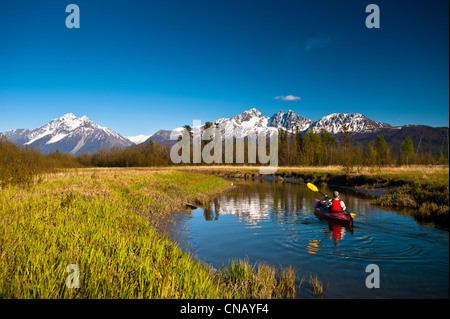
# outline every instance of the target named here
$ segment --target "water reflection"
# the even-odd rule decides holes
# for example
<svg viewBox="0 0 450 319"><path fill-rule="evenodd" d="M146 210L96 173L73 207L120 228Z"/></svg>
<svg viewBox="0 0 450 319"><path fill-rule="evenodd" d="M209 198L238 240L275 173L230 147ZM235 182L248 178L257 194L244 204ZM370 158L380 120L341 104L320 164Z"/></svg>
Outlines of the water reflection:
<svg viewBox="0 0 450 319"><path fill-rule="evenodd" d="M324 231L324 238L331 238L335 241L335 245L339 245L339 241L344 238L347 232L348 232L353 235L353 228L341 226L342 225L335 224L331 221L328 221L329 225L329 231Z"/></svg>
<svg viewBox="0 0 450 319"><path fill-rule="evenodd" d="M281 183L274 181L255 181L250 184L240 187L238 192L231 192L213 200L204 209L204 217L206 221L218 220L220 215L232 215L238 218L242 222L246 223L247 227L258 228L260 223L265 220L270 219L285 224L303 224L311 222L301 217L307 215L311 215L313 210L315 193L311 191L302 184L296 183ZM353 229L324 220L324 223L329 223L329 228L324 229L324 238L332 238L338 246L340 240L348 233L353 234ZM348 206L353 208L359 212L364 213L367 211L367 200L362 200L351 195L347 200ZM325 189L325 191L331 192L331 190ZM343 194L341 198L345 198L345 194Z"/></svg>
<svg viewBox="0 0 450 319"><path fill-rule="evenodd" d="M221 214L231 214L237 216L244 222L255 224L266 218L272 213L282 213L290 215L294 215L300 212L310 211L313 206L313 200L311 192L309 194L311 198L306 200L304 187L299 185L290 185L275 182L259 181L240 187L238 192L234 192L228 193L210 202L205 209L205 220L218 219Z"/></svg>
<svg viewBox="0 0 450 319"><path fill-rule="evenodd" d="M321 241L322 240L309 240L309 243L307 247L306 248L310 254L316 254L318 250L319 245Z"/></svg>
<svg viewBox="0 0 450 319"><path fill-rule="evenodd" d="M401 298L448 297L448 255L448 232L431 227L419 225L414 219L405 213L399 214L391 210L387 211L371 204L370 196L355 194L349 190L338 189L349 210L356 213L353 229L316 217L314 213L314 198L318 195L310 190L302 183L282 183L273 181L255 181L224 194L209 203L205 208L195 210L185 216L179 227L188 226L188 230L182 234L182 240L188 243L185 247L196 254L200 259L219 267L233 259L248 258L250 262L264 261L274 265L292 265L305 273L316 272L323 281L330 284L326 292L328 297L363 298L383 297L388 298ZM379 265L383 272L383 290L369 290L365 288L364 281L367 275L364 271L365 267L372 263ZM331 194L334 189L322 187L321 191L326 194Z"/></svg>

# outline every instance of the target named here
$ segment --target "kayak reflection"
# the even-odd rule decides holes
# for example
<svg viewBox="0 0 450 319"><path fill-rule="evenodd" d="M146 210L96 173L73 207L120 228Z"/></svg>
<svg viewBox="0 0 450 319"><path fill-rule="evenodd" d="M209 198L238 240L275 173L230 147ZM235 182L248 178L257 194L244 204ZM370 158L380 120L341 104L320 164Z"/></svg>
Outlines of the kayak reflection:
<svg viewBox="0 0 450 319"><path fill-rule="evenodd" d="M336 246L340 245L340 240L342 240L348 231L352 236L353 234L353 228L351 227L347 227L340 225L332 223L334 222L329 222L329 232L324 231L325 235L325 238L332 238L334 241Z"/></svg>
<svg viewBox="0 0 450 319"><path fill-rule="evenodd" d="M319 240L315 239L309 240L308 244L306 248L309 254L315 254L319 251L319 247L324 239L333 239L334 243L334 246L338 246L341 244L341 240L348 234L353 235L353 227L347 227L328 221L323 221L328 224L328 228L323 228L323 238Z"/></svg>

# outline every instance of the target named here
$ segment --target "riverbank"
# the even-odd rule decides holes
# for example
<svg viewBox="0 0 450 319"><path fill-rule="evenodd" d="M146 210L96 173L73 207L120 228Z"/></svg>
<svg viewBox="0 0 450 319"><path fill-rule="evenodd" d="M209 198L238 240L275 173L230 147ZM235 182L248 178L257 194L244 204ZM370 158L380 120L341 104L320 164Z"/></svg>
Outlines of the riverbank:
<svg viewBox="0 0 450 319"><path fill-rule="evenodd" d="M283 181L288 181L292 180L304 182L311 182L319 186L338 186L374 196L376 204L383 206L402 207L414 208L414 217L419 220L427 222L433 222L448 229L449 221L449 166L413 166L391 167L360 167L358 172L349 173L345 171L343 167L335 166L327 166L325 167L280 167L275 174L265 177ZM180 170L214 175L222 178L231 179L235 178L242 179L260 178L264 176L259 174L259 167L203 166L193 167L179 167Z"/></svg>
<svg viewBox="0 0 450 319"><path fill-rule="evenodd" d="M179 171L172 169L95 169L73 169L58 173L42 175L33 183L26 187L8 186L0 189L0 298L109 298L276 298L294 298L296 291L296 274L292 268L279 269L266 265L252 266L244 262L231 263L217 272L190 255L181 251L176 244L156 230L157 217L184 208L189 203L199 204L206 203L214 196L232 187L231 183L214 176ZM72 285L79 288L68 288Z"/></svg>

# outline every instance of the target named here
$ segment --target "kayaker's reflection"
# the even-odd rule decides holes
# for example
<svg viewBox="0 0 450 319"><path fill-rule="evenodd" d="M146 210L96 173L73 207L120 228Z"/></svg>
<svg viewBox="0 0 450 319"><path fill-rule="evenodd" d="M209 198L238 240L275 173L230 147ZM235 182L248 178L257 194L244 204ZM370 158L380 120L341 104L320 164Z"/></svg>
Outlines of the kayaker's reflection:
<svg viewBox="0 0 450 319"><path fill-rule="evenodd" d="M329 224L329 230L330 230L329 234L331 234L334 241L335 246L341 245L340 244L340 240L344 237L346 232L345 227L338 225L330 223Z"/></svg>
<svg viewBox="0 0 450 319"><path fill-rule="evenodd" d="M316 254L323 239L331 239L331 237L334 241L334 245L336 246L340 246L340 241L345 235L347 230L349 230L352 235L354 233L353 232L351 228L346 228L346 227L331 223L329 223L329 228L323 230L324 234L323 238L319 240L309 240L308 246L306 248L310 254Z"/></svg>

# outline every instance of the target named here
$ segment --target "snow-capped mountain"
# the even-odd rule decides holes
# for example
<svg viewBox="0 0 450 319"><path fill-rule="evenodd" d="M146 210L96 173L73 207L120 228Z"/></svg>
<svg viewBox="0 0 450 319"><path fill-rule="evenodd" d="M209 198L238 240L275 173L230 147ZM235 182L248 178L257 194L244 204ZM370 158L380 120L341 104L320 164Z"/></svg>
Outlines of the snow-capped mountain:
<svg viewBox="0 0 450 319"><path fill-rule="evenodd" d="M294 111L290 110L286 113L280 110L270 118L261 114L257 109L253 108L231 118L222 118L213 122L218 124L221 131L222 137L224 139L232 135L240 137L246 137L251 133L264 128L268 130L268 135L279 130L284 130L291 132L298 127L299 132L303 133L311 129L319 133L324 129L328 131L332 134L337 134L342 132L345 124L348 130L353 133L368 132L374 132L380 129L392 127L389 124L376 122L367 118L364 115L356 113L335 113L324 117L317 121L312 120L296 114ZM150 137L147 141L151 140L158 143L173 145L178 141L169 141L171 131L167 130L161 130ZM174 130L181 132L182 128L178 128ZM200 128L204 130L204 125Z"/></svg>
<svg viewBox="0 0 450 319"><path fill-rule="evenodd" d="M273 127L283 129L290 131L294 128L298 127L298 130L301 132L306 130L315 122L300 115L296 115L293 111L289 110L288 113L284 113L284 112L280 110L269 119L268 123L267 123L269 127Z"/></svg>
<svg viewBox="0 0 450 319"><path fill-rule="evenodd" d="M32 130L25 129L13 130L3 133L6 137L16 144L29 145L36 147L44 153L53 152L57 150L63 153L67 153L78 154L86 151L90 152L103 148L108 148L113 146L124 147L132 145L131 141L110 129L99 125L95 123L86 116L80 118L69 112L62 117L54 119L46 125Z"/></svg>
<svg viewBox="0 0 450 319"><path fill-rule="evenodd" d="M233 135L237 137L244 137L248 136L252 133L256 133L258 129L267 128L269 129L269 134L278 131L274 128L268 127L269 117L261 115L261 112L254 108L250 109L252 110L245 111L241 114L235 116L229 119L227 118L222 118L214 122L218 124L221 131L222 137L225 139Z"/></svg>
<svg viewBox="0 0 450 319"><path fill-rule="evenodd" d="M178 140L170 140L171 131L180 132L184 129L180 127L173 130L161 130L151 136L141 135L127 138L108 128L100 126L85 116L80 118L71 113L53 120L47 125L32 130L26 129L11 130L2 134L16 144L35 146L44 153L53 152L57 150L64 153L78 154L86 151L90 152L103 148L131 146L137 144L147 143L151 140L155 143L170 145L176 144ZM366 140L376 133L394 129L389 124L376 122L359 113L334 113L326 116L317 121L309 119L297 114L291 110L286 113L280 111L270 117L264 115L255 108L253 108L230 118L220 118L212 123L220 128L222 139L232 136L239 137L246 137L265 128L267 136L284 129L290 132L298 127L299 132L304 133L311 129L319 133L324 129L333 134L338 134L342 132L345 124L352 135L357 134ZM192 128L204 130L205 124Z"/></svg>
<svg viewBox="0 0 450 319"><path fill-rule="evenodd" d="M16 130L11 130L4 133L0 133L0 136L6 136L9 140L15 144L19 145L23 145L31 139L27 138L31 131L28 129L14 129Z"/></svg>
<svg viewBox="0 0 450 319"><path fill-rule="evenodd" d="M385 123L376 122L367 118L363 115L358 113L334 113L321 118L319 121L312 123L311 128L316 132L320 133L324 129L333 134L342 133L345 124L349 132L353 133L360 132L372 132L384 128L388 128L392 126Z"/></svg>
<svg viewBox="0 0 450 319"><path fill-rule="evenodd" d="M213 125L218 125L223 140L232 136L237 137L246 137L253 133L257 133L261 129L267 129L266 134L269 135L277 132L278 128L268 126L269 117L261 115L261 112L254 108L251 109L231 118L221 118L213 122ZM160 130L149 138L146 142L151 140L156 143L172 145L176 143L176 140L170 140L170 136L172 131L178 132L180 135L183 128L180 127L173 130ZM199 127L194 127L193 130L198 129L202 131L206 128L204 124Z"/></svg>

